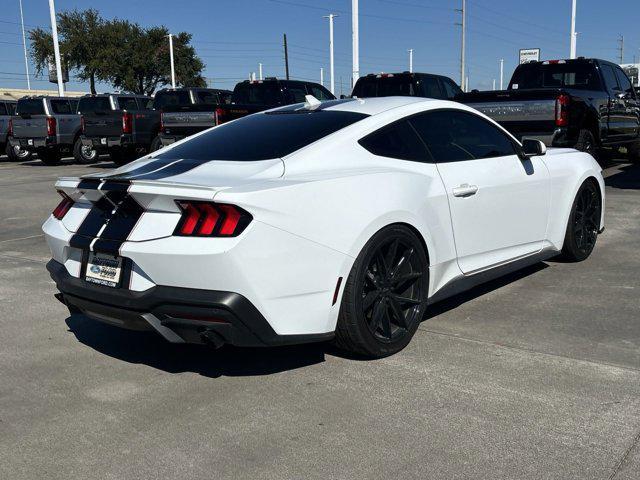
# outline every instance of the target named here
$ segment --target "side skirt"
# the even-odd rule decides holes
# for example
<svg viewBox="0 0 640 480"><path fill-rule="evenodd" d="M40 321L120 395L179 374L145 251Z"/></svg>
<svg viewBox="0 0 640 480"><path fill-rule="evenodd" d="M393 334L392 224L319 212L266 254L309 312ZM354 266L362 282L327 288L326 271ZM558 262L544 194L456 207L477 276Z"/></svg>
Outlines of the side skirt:
<svg viewBox="0 0 640 480"><path fill-rule="evenodd" d="M559 251L550 250L546 250L487 270L471 275L462 276L451 281L445 285L426 301L428 306L461 293L479 285L506 275L551 258L558 255Z"/></svg>

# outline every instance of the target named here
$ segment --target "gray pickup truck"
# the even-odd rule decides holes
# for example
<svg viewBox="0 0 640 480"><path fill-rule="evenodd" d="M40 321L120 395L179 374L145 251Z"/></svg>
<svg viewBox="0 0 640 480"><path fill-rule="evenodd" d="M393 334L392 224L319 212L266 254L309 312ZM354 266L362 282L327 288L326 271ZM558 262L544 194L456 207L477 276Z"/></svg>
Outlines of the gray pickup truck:
<svg viewBox="0 0 640 480"><path fill-rule="evenodd" d="M131 94L100 94L81 97L78 110L82 118L82 143L86 149L109 154L114 163L121 165L147 153L153 140L157 137L160 127L160 113L153 110L150 97ZM87 164L92 159L86 159Z"/></svg>
<svg viewBox="0 0 640 480"><path fill-rule="evenodd" d="M0 99L0 155L4 151L10 161L28 160L31 156L31 153L18 147L16 148L9 145L9 137L11 136L12 124L12 118L15 114L16 106L16 100L6 100Z"/></svg>
<svg viewBox="0 0 640 480"><path fill-rule="evenodd" d="M153 106L155 110L161 112L162 118L160 135L152 147L153 150L169 145L181 139L206 129L218 125L217 112L220 107L229 103L231 98L231 91L225 90L202 88L180 88L178 89L164 89L156 93Z"/></svg>
<svg viewBox="0 0 640 480"><path fill-rule="evenodd" d="M77 112L77 99L64 97L44 96L28 96L17 100L16 115L12 119L12 134L8 141L12 147L22 149L32 153L37 153L42 162L48 165L57 165L64 154L71 153L81 146L80 135L80 118Z"/></svg>

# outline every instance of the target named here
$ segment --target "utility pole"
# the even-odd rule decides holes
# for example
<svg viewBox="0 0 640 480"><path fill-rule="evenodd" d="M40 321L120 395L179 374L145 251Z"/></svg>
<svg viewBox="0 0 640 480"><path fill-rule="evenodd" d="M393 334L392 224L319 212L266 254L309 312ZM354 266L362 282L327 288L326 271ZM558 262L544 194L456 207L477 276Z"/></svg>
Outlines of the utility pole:
<svg viewBox="0 0 640 480"><path fill-rule="evenodd" d="M54 48L54 52L56 67L58 90L59 96L64 97L64 80L62 74L62 69L60 52L59 47L56 16L55 9L54 0L49 0L49 6L51 22L52 32L52 37Z"/></svg>
<svg viewBox="0 0 640 480"><path fill-rule="evenodd" d="M288 54L287 37L285 33L284 36L284 41L283 45L284 45L285 66L286 80L289 80L290 77L289 72L289 63Z"/></svg>
<svg viewBox="0 0 640 480"><path fill-rule="evenodd" d="M618 40L619 46L618 51L619 49L619 64L625 63L624 62L624 37L622 34Z"/></svg>
<svg viewBox="0 0 640 480"><path fill-rule="evenodd" d="M572 12L571 21L570 44L570 59L575 59L577 54L577 34L575 30L576 26L576 20L577 0L572 0Z"/></svg>
<svg viewBox="0 0 640 480"><path fill-rule="evenodd" d="M461 26L462 33L461 34L461 45L460 68L460 85L462 90L466 92L465 79L465 59L466 37L466 0L462 0L462 9L454 9L461 14L461 23L456 23L456 25Z"/></svg>
<svg viewBox="0 0 640 480"><path fill-rule="evenodd" d="M330 14L322 18L329 18L329 39L330 61L330 89L331 93L335 95L335 87L334 64L334 19L338 15Z"/></svg>
<svg viewBox="0 0 640 480"><path fill-rule="evenodd" d="M26 43L26 39L24 25L23 9L22 4L22 0L19 0L19 5L21 22L22 34L23 46L24 52L25 68L27 83L28 90L31 90L30 79L27 51Z"/></svg>
<svg viewBox="0 0 640 480"><path fill-rule="evenodd" d="M324 70L321 66L320 71L320 82L321 86L324 86Z"/></svg>
<svg viewBox="0 0 640 480"><path fill-rule="evenodd" d="M263 64L261 63L259 63L259 80L263 80Z"/></svg>
<svg viewBox="0 0 640 480"><path fill-rule="evenodd" d="M468 92L469 90L469 78L467 75L465 78L465 92Z"/></svg>
<svg viewBox="0 0 640 480"><path fill-rule="evenodd" d="M352 0L352 66L353 68L352 83L354 86L359 77L359 4L359 0Z"/></svg>
<svg viewBox="0 0 640 480"><path fill-rule="evenodd" d="M171 78L172 88L176 88L175 68L174 61L173 39L173 34L168 34L169 40L170 59L171 73Z"/></svg>
<svg viewBox="0 0 640 480"><path fill-rule="evenodd" d="M409 53L409 72L412 73L413 73L413 49L409 49L408 51Z"/></svg>
<svg viewBox="0 0 640 480"><path fill-rule="evenodd" d="M504 84L503 86L504 72L504 59L501 59L500 62L500 90L503 90Z"/></svg>

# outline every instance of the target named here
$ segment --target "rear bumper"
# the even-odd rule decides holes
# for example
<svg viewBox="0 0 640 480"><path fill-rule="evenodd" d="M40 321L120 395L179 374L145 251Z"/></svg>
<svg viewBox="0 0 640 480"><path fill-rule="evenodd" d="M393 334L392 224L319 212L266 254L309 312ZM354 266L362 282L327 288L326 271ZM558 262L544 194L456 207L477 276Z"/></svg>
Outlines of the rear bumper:
<svg viewBox="0 0 640 480"><path fill-rule="evenodd" d="M81 139L83 146L90 147L98 151L105 152L112 148L133 148L139 145L138 139L131 135L122 135L118 136L106 136L102 137L96 136L87 137L82 135Z"/></svg>
<svg viewBox="0 0 640 480"><path fill-rule="evenodd" d="M219 346L226 344L255 347L306 343L326 341L334 337L333 333L290 335L278 335L251 302L238 293L163 286L156 286L141 293L124 289L114 289L90 284L69 274L65 266L52 259L46 266L60 293L56 296L73 312L79 312L101 322L129 329L155 331L172 343L204 343Z"/></svg>
<svg viewBox="0 0 640 480"><path fill-rule="evenodd" d="M39 149L54 148L58 146L58 142L56 136L46 136L48 137L26 138L16 138L10 137L8 143L13 147L19 147L25 150L30 151L35 151Z"/></svg>

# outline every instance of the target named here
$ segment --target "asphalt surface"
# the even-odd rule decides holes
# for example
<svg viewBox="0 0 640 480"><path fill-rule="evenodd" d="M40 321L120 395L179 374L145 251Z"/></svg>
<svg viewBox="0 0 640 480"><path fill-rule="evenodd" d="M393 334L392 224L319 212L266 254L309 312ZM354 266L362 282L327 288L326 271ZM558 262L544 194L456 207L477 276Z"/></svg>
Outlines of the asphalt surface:
<svg viewBox="0 0 640 480"><path fill-rule="evenodd" d="M112 165L44 167L37 161L21 164L0 162L0 478L5 479L255 479L598 479L640 479L640 166L621 165L607 169L607 227L590 259L577 265L548 261L435 306L406 350L392 357L374 362L348 359L322 345L267 349L206 348L170 345L151 333L122 331L69 313L53 298L54 286L44 268L49 255L39 226L59 200L51 185L57 176L82 174Z"/></svg>

